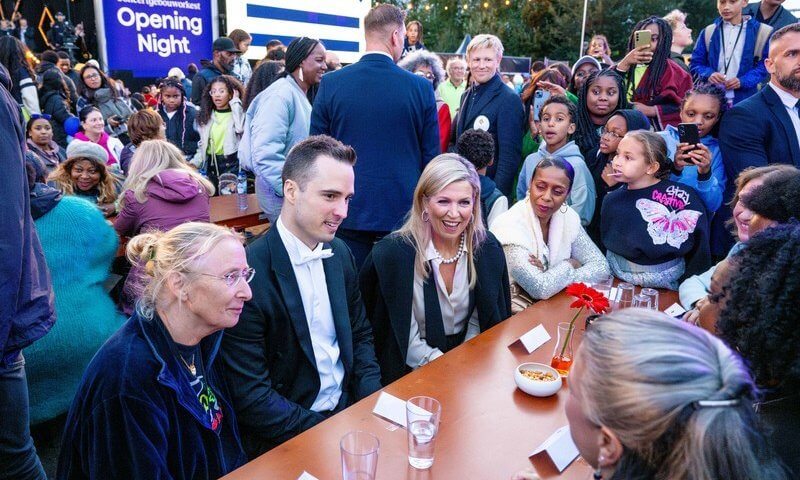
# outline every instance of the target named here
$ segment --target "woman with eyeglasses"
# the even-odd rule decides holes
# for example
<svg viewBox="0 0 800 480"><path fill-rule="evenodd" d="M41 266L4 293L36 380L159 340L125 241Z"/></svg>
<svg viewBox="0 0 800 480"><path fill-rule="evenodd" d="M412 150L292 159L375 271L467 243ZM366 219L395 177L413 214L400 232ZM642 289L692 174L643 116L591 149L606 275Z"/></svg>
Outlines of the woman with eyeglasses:
<svg viewBox="0 0 800 480"><path fill-rule="evenodd" d="M184 161L182 153L177 147L163 139L144 140L137 148L133 155L128 175L120 195L119 212L114 222L114 227L119 235L125 237L136 235L141 232L155 230L166 231L183 223L195 221L210 222L210 198L215 192L213 184ZM126 280L123 296L123 309L127 315L132 313L137 283L142 279L142 271L134 266ZM160 117L152 110L148 112L160 121ZM142 114L149 111L141 111L134 115Z"/></svg>
<svg viewBox="0 0 800 480"><path fill-rule="evenodd" d="M126 104L120 93L114 80L106 76L102 71L91 64L87 64L80 71L80 81L77 86L78 99L77 108L79 112L88 106L94 106L98 108L106 125L106 130L108 134L114 137L122 136L123 143L127 143L126 133L127 129L126 123L132 112L131 108Z"/></svg>
<svg viewBox="0 0 800 480"><path fill-rule="evenodd" d="M138 298L136 312L100 349L89 365L68 414L58 466L58 479L158 478L219 478L246 462L221 363L216 359L224 329L236 325L245 302L251 298L250 282L255 272L247 263L241 237L229 229L209 223L190 222L166 232L145 233L131 239L127 247L128 259L147 273L147 282Z"/></svg>
<svg viewBox="0 0 800 480"><path fill-rule="evenodd" d="M449 106L445 103L440 94L438 87L444 80L445 74L442 62L438 55L433 54L425 50L418 50L408 54L408 55L398 62L398 66L408 71L425 78L432 84L435 94L438 115L439 125L440 147L442 152L446 152L450 140L451 132L451 119Z"/></svg>

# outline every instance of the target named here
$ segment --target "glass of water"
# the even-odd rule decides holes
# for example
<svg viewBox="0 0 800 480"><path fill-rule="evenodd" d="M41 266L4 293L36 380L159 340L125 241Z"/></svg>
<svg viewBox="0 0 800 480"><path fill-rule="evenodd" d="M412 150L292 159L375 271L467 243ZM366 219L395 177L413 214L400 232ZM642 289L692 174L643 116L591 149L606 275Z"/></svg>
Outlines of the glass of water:
<svg viewBox="0 0 800 480"><path fill-rule="evenodd" d="M642 288L639 294L647 296L651 298L651 308L657 311L661 310L660 309L659 304L659 294L658 290L651 288Z"/></svg>
<svg viewBox="0 0 800 480"><path fill-rule="evenodd" d="M616 299L617 309L627 308L631 307L633 302L633 298L635 294L635 286L632 284L623 282L617 285L617 294Z"/></svg>
<svg viewBox="0 0 800 480"><path fill-rule="evenodd" d="M434 454L435 442L438 431L441 412L441 403L432 397L420 396L409 399L406 403L407 428L408 446L408 459L411 466L418 469L427 469L431 467L434 461Z"/></svg>
<svg viewBox="0 0 800 480"><path fill-rule="evenodd" d="M374 435L370 433L362 431L351 431L344 435L340 441L340 448L343 480L375 480L380 443L378 438Z"/></svg>
<svg viewBox="0 0 800 480"><path fill-rule="evenodd" d="M591 283L591 286L599 292L603 294L609 301L613 301L615 299L610 298L610 293L613 285L614 277L611 275L603 275L595 279L595 281Z"/></svg>
<svg viewBox="0 0 800 480"><path fill-rule="evenodd" d="M650 309L652 301L651 297L642 294L638 294L633 297L633 307Z"/></svg>

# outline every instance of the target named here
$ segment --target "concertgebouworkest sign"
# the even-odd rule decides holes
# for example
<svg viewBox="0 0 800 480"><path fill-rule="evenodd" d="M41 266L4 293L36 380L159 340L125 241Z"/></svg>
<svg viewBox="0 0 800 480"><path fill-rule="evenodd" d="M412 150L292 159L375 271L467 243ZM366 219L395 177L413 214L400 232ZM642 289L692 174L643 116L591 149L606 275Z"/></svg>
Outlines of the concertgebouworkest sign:
<svg viewBox="0 0 800 480"><path fill-rule="evenodd" d="M211 0L102 0L106 51L109 70L131 70L135 77L164 77L171 67L179 67L184 71L189 63L199 64L201 59L210 59L213 40Z"/></svg>

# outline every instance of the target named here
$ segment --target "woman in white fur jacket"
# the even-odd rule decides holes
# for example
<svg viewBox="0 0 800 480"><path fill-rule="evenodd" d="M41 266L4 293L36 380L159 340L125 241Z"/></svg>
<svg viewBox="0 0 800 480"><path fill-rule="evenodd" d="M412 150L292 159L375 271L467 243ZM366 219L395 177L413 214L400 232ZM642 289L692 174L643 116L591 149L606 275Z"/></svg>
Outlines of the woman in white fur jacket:
<svg viewBox="0 0 800 480"><path fill-rule="evenodd" d="M590 282L611 273L605 258L583 229L578 214L565 203L570 191L574 177L574 170L571 165L560 157L550 156L543 158L534 171L527 196L497 218L491 230L503 247L509 269L512 293L512 307L516 312L538 299L548 299L573 282Z"/></svg>

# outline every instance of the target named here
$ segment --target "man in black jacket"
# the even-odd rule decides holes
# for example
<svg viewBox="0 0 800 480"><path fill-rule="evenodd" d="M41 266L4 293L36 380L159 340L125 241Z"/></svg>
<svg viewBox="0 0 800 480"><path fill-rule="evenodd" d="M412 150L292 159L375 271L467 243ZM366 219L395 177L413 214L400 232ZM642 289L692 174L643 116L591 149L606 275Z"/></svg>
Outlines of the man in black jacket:
<svg viewBox="0 0 800 480"><path fill-rule="evenodd" d="M194 77L192 81L192 89L191 100L193 104L199 106L203 91L207 85L215 78L224 74L231 74L236 54L241 53L236 47L233 41L227 37L219 37L213 43L213 61L201 60L201 69Z"/></svg>
<svg viewBox="0 0 800 480"><path fill-rule="evenodd" d="M333 235L347 214L349 200L353 196L355 151L330 137L321 135L310 137L296 144L288 155L282 172L284 201L280 216L268 233L247 248L248 263L258 272L251 283L253 298L245 304L237 326L227 330L223 339L222 356L227 368L228 380L245 450L252 459L381 388L379 367L374 352L372 331L362 302L354 259L347 246Z"/></svg>

